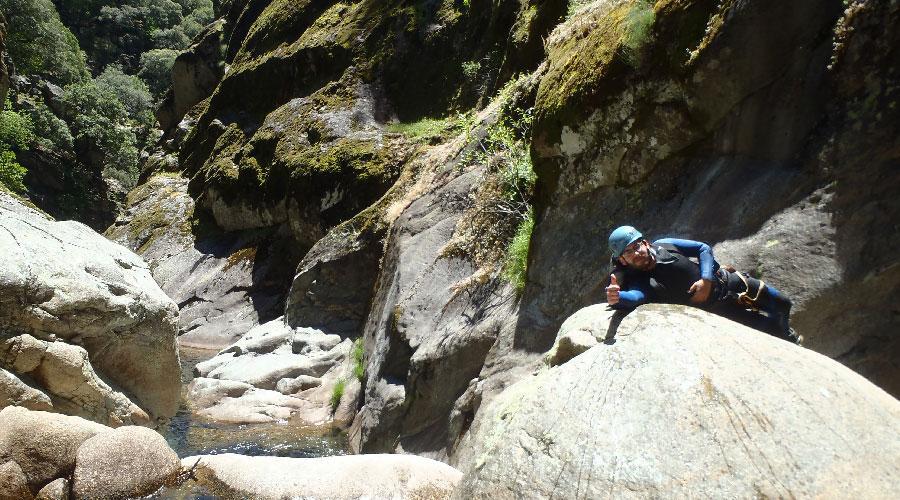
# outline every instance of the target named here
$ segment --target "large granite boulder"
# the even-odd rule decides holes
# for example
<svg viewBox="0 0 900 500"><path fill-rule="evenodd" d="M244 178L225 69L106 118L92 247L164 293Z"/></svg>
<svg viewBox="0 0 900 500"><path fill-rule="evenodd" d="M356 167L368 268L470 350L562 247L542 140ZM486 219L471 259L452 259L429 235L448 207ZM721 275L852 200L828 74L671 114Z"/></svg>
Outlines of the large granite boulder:
<svg viewBox="0 0 900 500"><path fill-rule="evenodd" d="M56 222L5 194L0 193L0 250L5 257L0 265L0 339L4 347L0 367L33 388L47 393L55 407L114 424L156 422L175 414L180 394L179 361L175 339L177 308L154 281L146 263L139 257L77 222ZM111 405L99 401L117 401Z"/></svg>
<svg viewBox="0 0 900 500"><path fill-rule="evenodd" d="M455 494L458 498L518 498L527 496L572 498L674 496L696 496L717 498L780 497L889 498L900 486L896 472L900 464L900 402L849 369L821 355L694 308L678 306L644 305L620 321L613 338L592 348L565 363L522 380L482 407L467 438L464 462L458 465L466 474ZM605 339L609 324L585 313L579 328Z"/></svg>
<svg viewBox="0 0 900 500"><path fill-rule="evenodd" d="M354 499L364 497L434 499L448 498L462 475L459 471L441 462L410 455L355 455L312 458L255 457L230 454L185 457L181 463L186 469L198 465L193 471L199 482L224 497L268 499L304 498Z"/></svg>
<svg viewBox="0 0 900 500"><path fill-rule="evenodd" d="M110 429L105 426L77 417L39 411L31 411L18 407L7 407L0 410L0 464L13 461L24 474L28 487L33 495L54 479L71 475L76 465L76 453L82 443L96 435Z"/></svg>
<svg viewBox="0 0 900 500"><path fill-rule="evenodd" d="M174 479L181 470L180 461L177 455L167 444L165 439L155 431L142 427L128 426L100 433L88 439L78 448L73 476L73 491L75 498L130 498L148 495Z"/></svg>

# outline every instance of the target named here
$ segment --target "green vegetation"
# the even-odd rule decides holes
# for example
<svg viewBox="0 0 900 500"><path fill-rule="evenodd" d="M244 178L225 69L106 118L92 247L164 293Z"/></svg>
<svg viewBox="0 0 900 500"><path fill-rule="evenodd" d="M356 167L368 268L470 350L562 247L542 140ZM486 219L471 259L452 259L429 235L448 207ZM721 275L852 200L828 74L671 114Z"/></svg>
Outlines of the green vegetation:
<svg viewBox="0 0 900 500"><path fill-rule="evenodd" d="M625 27L625 34L622 41L625 58L633 66L637 66L640 58L642 49L650 41L652 27L655 21L655 12L652 4L645 0L640 0L633 5L625 17L624 23Z"/></svg>
<svg viewBox="0 0 900 500"><path fill-rule="evenodd" d="M100 157L100 165L105 176L118 180L127 188L132 187L137 180L138 170L138 159L137 140L129 124L128 111L112 91L96 84L92 80L87 82L66 86L63 101L73 112L74 118L71 122L71 126L77 146L83 150Z"/></svg>
<svg viewBox="0 0 900 500"><path fill-rule="evenodd" d="M362 338L358 338L354 342L352 347L351 354L354 363L353 370L355 377L361 382L365 377L364 348Z"/></svg>
<svg viewBox="0 0 900 500"><path fill-rule="evenodd" d="M138 76L144 80L155 98L159 98L171 84L171 71L179 51L174 49L151 49L141 55Z"/></svg>
<svg viewBox="0 0 900 500"><path fill-rule="evenodd" d="M72 30L98 71L109 65L119 63L128 74L136 73L143 53L155 49L166 49L183 50L189 45L191 39L214 19L213 0L71 0L63 2L56 2L62 22Z"/></svg>
<svg viewBox="0 0 900 500"><path fill-rule="evenodd" d="M511 283L520 295L524 289L527 275L527 261L531 238L534 226L533 208L530 208L528 212L520 223L507 251L505 266L503 275L505 279Z"/></svg>
<svg viewBox="0 0 900 500"><path fill-rule="evenodd" d="M51 0L0 0L0 8L7 20L7 49L14 63L18 74L29 75L38 75L60 85L81 81L89 77L84 55L74 35L63 24Z"/></svg>
<svg viewBox="0 0 900 500"><path fill-rule="evenodd" d="M74 139L66 122L55 115L42 100L37 100L27 111L33 126L34 134L36 143L46 149L57 149L63 151L71 151L74 146Z"/></svg>
<svg viewBox="0 0 900 500"><path fill-rule="evenodd" d="M471 118L468 114L457 114L457 115L445 118L424 118L415 122L407 123L392 123L387 126L388 132L401 134L414 141L421 141L429 143L439 140L458 133L465 129Z"/></svg>
<svg viewBox="0 0 900 500"><path fill-rule="evenodd" d="M27 116L23 116L11 110L9 101L6 102L4 111L0 112L0 184L7 190L18 193L25 193L25 187L22 181L27 171L18 161L14 150L22 150L27 148L34 137L32 122Z"/></svg>
<svg viewBox="0 0 900 500"><path fill-rule="evenodd" d="M339 378L333 388L330 400L331 410L333 414L339 405L344 393L346 386L346 382L344 378Z"/></svg>
<svg viewBox="0 0 900 500"><path fill-rule="evenodd" d="M463 75L468 82L474 82L476 78L481 67L481 63L478 61L467 61L462 63L461 67Z"/></svg>

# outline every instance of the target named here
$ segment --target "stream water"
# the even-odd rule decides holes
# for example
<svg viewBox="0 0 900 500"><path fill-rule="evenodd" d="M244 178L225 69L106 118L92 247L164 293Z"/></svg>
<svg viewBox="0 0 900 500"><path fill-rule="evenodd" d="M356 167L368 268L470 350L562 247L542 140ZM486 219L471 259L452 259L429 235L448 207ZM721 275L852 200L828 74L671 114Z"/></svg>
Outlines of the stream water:
<svg viewBox="0 0 900 500"><path fill-rule="evenodd" d="M196 455L231 453L253 456L278 456L306 458L348 454L347 436L330 428L312 427L295 425L290 421L261 424L234 425L210 422L195 418L185 400L187 386L193 379L194 365L215 355L215 351L193 349L181 347L180 352L181 359L182 401L179 410L162 434L180 458ZM177 489L164 489L151 497L153 498L206 499L215 497L191 480Z"/></svg>

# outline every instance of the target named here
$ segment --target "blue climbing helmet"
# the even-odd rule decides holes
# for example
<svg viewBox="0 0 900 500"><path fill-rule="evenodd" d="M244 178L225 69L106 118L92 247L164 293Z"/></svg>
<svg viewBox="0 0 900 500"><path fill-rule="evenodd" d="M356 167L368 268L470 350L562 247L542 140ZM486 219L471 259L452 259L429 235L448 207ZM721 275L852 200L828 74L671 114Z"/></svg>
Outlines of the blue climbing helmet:
<svg viewBox="0 0 900 500"><path fill-rule="evenodd" d="M642 235L638 230L631 226L620 226L611 232L608 240L609 248L613 258L618 258L630 244L641 239Z"/></svg>

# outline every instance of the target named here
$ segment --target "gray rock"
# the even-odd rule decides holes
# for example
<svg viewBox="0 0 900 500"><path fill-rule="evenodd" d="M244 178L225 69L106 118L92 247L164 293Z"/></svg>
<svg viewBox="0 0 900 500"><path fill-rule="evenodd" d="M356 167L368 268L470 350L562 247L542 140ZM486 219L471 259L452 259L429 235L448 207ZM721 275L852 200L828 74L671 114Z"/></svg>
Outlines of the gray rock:
<svg viewBox="0 0 900 500"><path fill-rule="evenodd" d="M45 342L26 334L0 341L0 362L10 368L16 375L36 381L55 400L55 404L43 393L25 393L32 395L31 405L24 406L38 410L52 410L88 419L111 426L126 424L149 425L151 421L147 414L124 394L105 383L95 371L84 348L62 342Z"/></svg>
<svg viewBox="0 0 900 500"><path fill-rule="evenodd" d="M617 2L595 2L559 26L547 43L548 57L537 98L531 152L541 194L535 206L540 221L534 231L529 254L529 288L523 296L520 336L534 352L549 348L562 321L580 307L603 300L602 283L608 275L606 237L614 227L626 223L638 227L651 239L673 235L715 243L717 254L794 297L795 327L810 348L846 363L893 394L900 395L898 316L892 312L900 299L900 263L895 253L879 250L900 245L900 232L889 222L900 219L895 152L900 112L895 105L897 61L887 48L898 44L898 33L889 26L900 19L900 5L864 1L852 9L806 0L784 4L769 1L657 9L654 26L680 26L704 18L712 28L687 45L676 37L658 38L644 47L649 53L683 54L685 64L669 69L652 66L649 58L631 57L625 44L605 53L613 58L604 65L595 38L577 35L583 27L618 23ZM576 82L570 78L574 67L584 68ZM859 85L859 74L867 75L869 85ZM775 33L761 40L761 29Z"/></svg>
<svg viewBox="0 0 900 500"><path fill-rule="evenodd" d="M478 269L470 256L444 253L457 235L457 228L467 226L464 219L474 207L475 192L484 182L485 170L479 165L461 171L455 170L452 156L441 160L439 165L418 181L427 188L413 188L393 224L386 243L386 249L371 310L364 331L367 376L363 405L352 428L352 446L359 452L367 453L404 451L441 459L446 457L447 446L453 440L447 436L448 418L455 402L466 390L470 381L478 376L502 326L513 312L514 291L493 273Z"/></svg>
<svg viewBox="0 0 900 500"><path fill-rule="evenodd" d="M191 404L195 413L200 417L214 421L226 423L263 423L286 420L298 411L309 410L311 406L307 401L271 390L257 389L247 383L226 380L195 378L188 388L187 399ZM311 424L322 423L328 419L323 409L318 419L310 419Z"/></svg>
<svg viewBox="0 0 900 500"><path fill-rule="evenodd" d="M354 499L363 497L382 498L412 498L433 499L448 498L461 476L460 472L443 463L412 455L355 455L314 458L254 457L230 454L185 457L181 463L186 467L192 466L200 458L200 465L195 469L199 482L226 497L249 497L261 499L306 498Z"/></svg>
<svg viewBox="0 0 900 500"><path fill-rule="evenodd" d="M180 395L179 364L175 341L177 308L154 281L145 262L130 251L104 238L82 224L75 222L56 222L23 205L8 195L0 193L0 231L11 236L0 238L0 253L7 256L0 264L0 322L8 337L27 334L49 344L48 348L69 360L57 368L77 377L79 364L59 342L81 346L90 358L90 365L98 376L112 384L155 421L174 415ZM0 367L15 373L10 362L22 363L7 357ZM111 413L99 420L106 422L116 418ZM77 397L68 401L73 406L80 405ZM69 384L78 386L77 378Z"/></svg>
<svg viewBox="0 0 900 500"><path fill-rule="evenodd" d="M42 488L41 489L36 496L36 500L69 500L69 481L65 478L60 478L51 482Z"/></svg>
<svg viewBox="0 0 900 500"><path fill-rule="evenodd" d="M177 454L168 446L164 438L155 431L143 427L127 426L100 433L87 440L78 448L75 468L73 476L73 493L76 498L126 498L143 496L155 491L175 477L181 469Z"/></svg>
<svg viewBox="0 0 900 500"><path fill-rule="evenodd" d="M172 87L160 107L156 112L156 116L162 130L167 131L180 122L191 107L211 95L224 73L224 55L221 49L223 21L217 21L205 29L188 49L179 54L172 68Z"/></svg>
<svg viewBox="0 0 900 500"><path fill-rule="evenodd" d="M16 462L12 461L8 461L0 465L0 499L19 500L26 500L34 497L28 487L27 480L22 470Z"/></svg>
<svg viewBox="0 0 900 500"><path fill-rule="evenodd" d="M29 385L24 382L16 376L0 367L0 408L8 406L20 406L31 410L48 411L52 411L53 407L50 397L40 390Z"/></svg>
<svg viewBox="0 0 900 500"><path fill-rule="evenodd" d="M218 349L233 343L259 323L282 314L281 304L298 257L289 243L279 242L274 234L253 232L218 235L209 228L202 229L196 242L193 228L195 204L187 192L187 179L166 174L152 177L129 193L127 208L107 231L106 236L138 253L150 263L153 275L165 292L179 304L179 341L182 345Z"/></svg>
<svg viewBox="0 0 900 500"><path fill-rule="evenodd" d="M509 498L558 496L564 498L694 496L715 498L770 497L803 497L866 498L890 497L898 489L900 478L895 473L900 463L900 402L844 366L825 357L697 309L678 306L654 305L640 307L619 324L614 342L600 344L568 362L516 383L482 408L467 439L468 458L459 465L465 473L456 498ZM601 318L584 317L578 326L601 336L608 329Z"/></svg>
<svg viewBox="0 0 900 500"><path fill-rule="evenodd" d="M606 341L614 335L618 325L625 316L625 312L612 309L603 303L579 310L562 324L553 346L545 358L550 366L555 366L566 362L601 342Z"/></svg>
<svg viewBox="0 0 900 500"><path fill-rule="evenodd" d="M300 376L295 378L287 378L279 380L276 385L276 391L287 395L292 394L312 388L318 387L322 385L322 381L321 378L306 376Z"/></svg>
<svg viewBox="0 0 900 500"><path fill-rule="evenodd" d="M68 476L75 470L76 452L83 442L97 434L109 430L108 427L77 417L39 411L31 411L18 407L8 407L0 410L0 463L12 460L17 463L25 475L30 491L36 492L55 479Z"/></svg>

